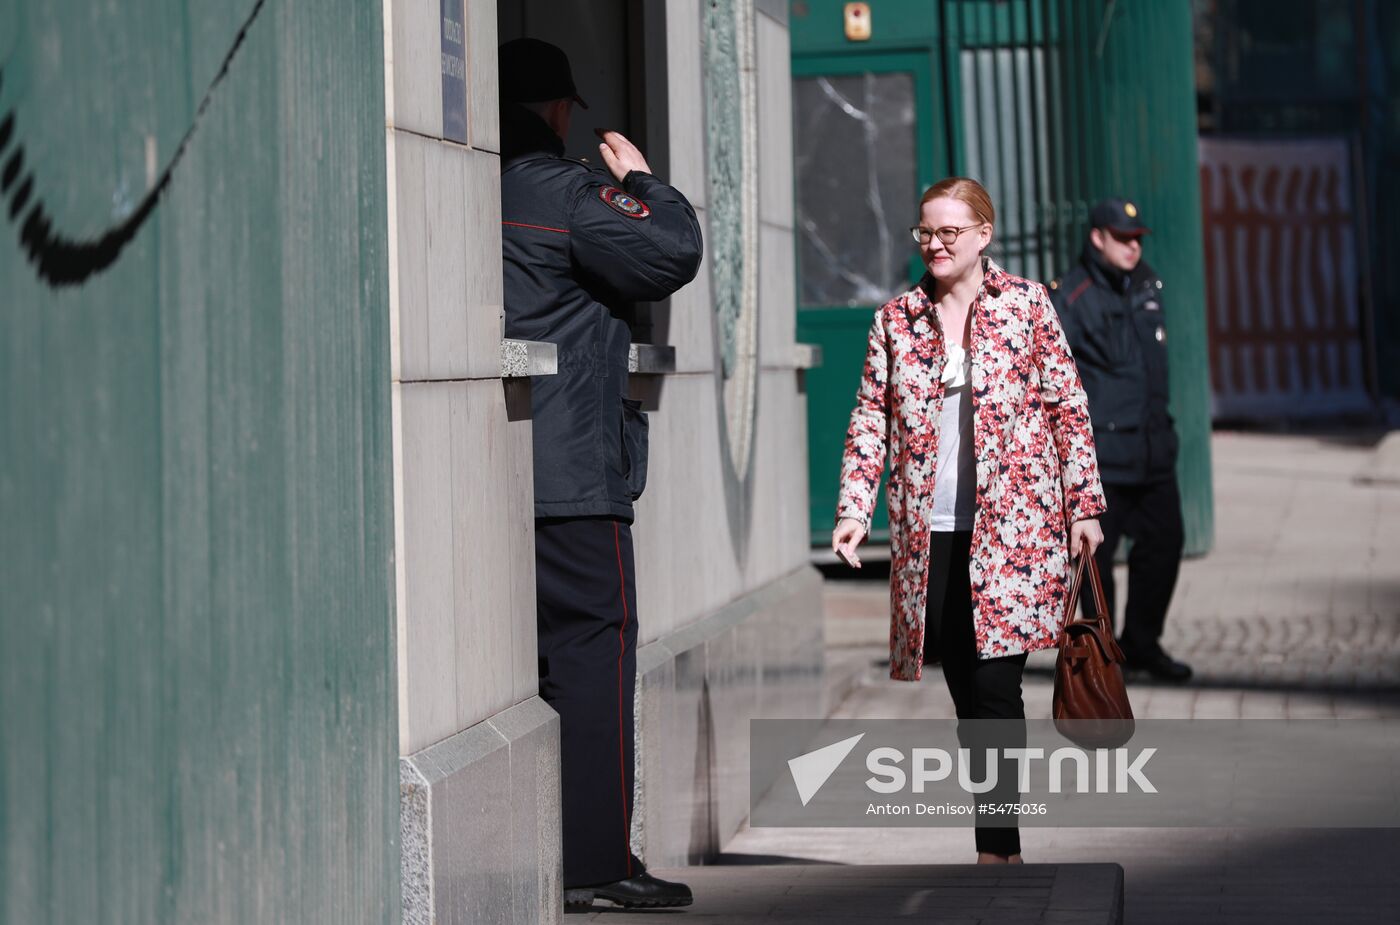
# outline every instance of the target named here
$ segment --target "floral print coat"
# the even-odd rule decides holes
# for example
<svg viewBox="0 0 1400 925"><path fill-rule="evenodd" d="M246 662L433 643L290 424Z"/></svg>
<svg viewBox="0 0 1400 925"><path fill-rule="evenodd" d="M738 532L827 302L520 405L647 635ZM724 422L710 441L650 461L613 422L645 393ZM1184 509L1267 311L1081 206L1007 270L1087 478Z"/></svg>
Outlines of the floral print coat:
<svg viewBox="0 0 1400 925"><path fill-rule="evenodd" d="M977 510L973 529L970 570L976 642L980 658L1017 654L1054 646L1069 582L1068 523L1097 516L1105 509L1085 394L1056 314L1042 285L1014 276L984 258L984 280L972 310L970 349ZM855 518L868 528L887 456L891 471L887 493L891 534L891 678L917 681L922 675L931 516L938 448L945 342L934 305L922 287L933 284L927 276L920 285L878 308L870 331L867 358L845 445L837 518Z"/></svg>

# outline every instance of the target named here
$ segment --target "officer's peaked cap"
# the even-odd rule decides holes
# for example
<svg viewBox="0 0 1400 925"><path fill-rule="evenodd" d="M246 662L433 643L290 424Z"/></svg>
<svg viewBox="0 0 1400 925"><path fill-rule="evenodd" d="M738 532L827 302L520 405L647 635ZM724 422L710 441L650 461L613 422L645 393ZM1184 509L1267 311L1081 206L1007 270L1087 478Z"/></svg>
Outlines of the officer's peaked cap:
<svg viewBox="0 0 1400 925"><path fill-rule="evenodd" d="M1094 228L1105 228L1122 235L1134 235L1139 236L1151 233L1150 229L1143 221L1138 208L1132 201L1120 198L1107 198L1095 204L1090 213L1090 225Z"/></svg>

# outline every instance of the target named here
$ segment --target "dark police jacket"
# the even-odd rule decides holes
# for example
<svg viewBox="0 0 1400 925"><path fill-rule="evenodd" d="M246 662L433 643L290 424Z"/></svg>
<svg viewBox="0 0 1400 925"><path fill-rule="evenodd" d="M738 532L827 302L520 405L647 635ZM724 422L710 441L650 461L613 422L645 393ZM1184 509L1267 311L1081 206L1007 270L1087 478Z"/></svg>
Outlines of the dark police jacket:
<svg viewBox="0 0 1400 925"><path fill-rule="evenodd" d="M619 314L628 302L663 300L695 277L701 260L701 234L694 210L682 194L648 174L631 171L619 186L611 175L564 156L562 142L535 113L514 104L502 104L502 197L505 336L557 344L558 373L532 379L535 517L607 517L630 523L646 479L647 423L638 403L627 399L630 330Z"/></svg>
<svg viewBox="0 0 1400 925"><path fill-rule="evenodd" d="M1169 394L1165 320L1162 301L1162 282L1144 261L1129 275L1103 264L1096 249L1087 243L1079 264L1051 285L1050 297L1059 315L1088 399L1101 477L1105 484L1141 484L1172 475L1179 443L1168 408Z"/></svg>

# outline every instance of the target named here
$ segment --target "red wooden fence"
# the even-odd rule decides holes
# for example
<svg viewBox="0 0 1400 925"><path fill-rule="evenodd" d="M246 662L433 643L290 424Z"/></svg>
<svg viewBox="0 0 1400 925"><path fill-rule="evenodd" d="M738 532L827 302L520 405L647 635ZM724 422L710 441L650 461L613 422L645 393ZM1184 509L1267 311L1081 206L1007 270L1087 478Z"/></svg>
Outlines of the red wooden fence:
<svg viewBox="0 0 1400 925"><path fill-rule="evenodd" d="M1200 155L1211 372L1215 417L1317 416L1368 407L1359 307L1360 280L1349 148L1345 139L1287 140L1249 140L1202 138Z"/></svg>

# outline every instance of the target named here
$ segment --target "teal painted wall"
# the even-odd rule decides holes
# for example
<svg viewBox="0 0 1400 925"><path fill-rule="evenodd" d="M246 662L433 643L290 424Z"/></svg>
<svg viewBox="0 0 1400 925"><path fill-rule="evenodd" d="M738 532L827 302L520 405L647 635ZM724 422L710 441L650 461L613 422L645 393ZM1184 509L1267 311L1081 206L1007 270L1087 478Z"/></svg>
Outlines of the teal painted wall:
<svg viewBox="0 0 1400 925"><path fill-rule="evenodd" d="M392 522L382 16L379 5L273 0L262 7L209 103L159 204L110 266L76 286L53 288L38 276L21 234L39 196L53 233L88 239L128 219L175 150L254 2L141 0L120 4L0 0L0 119L12 114L0 168L22 147L23 168L5 185L0 228L0 916L5 923L390 922L398 918L398 799L393 631Z"/></svg>

